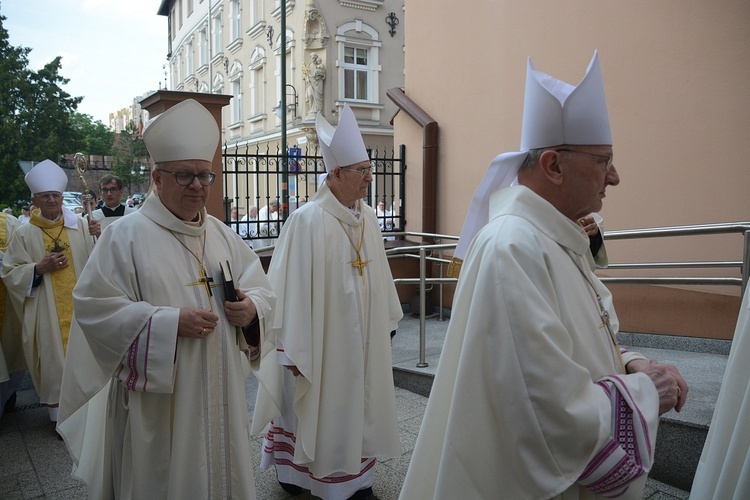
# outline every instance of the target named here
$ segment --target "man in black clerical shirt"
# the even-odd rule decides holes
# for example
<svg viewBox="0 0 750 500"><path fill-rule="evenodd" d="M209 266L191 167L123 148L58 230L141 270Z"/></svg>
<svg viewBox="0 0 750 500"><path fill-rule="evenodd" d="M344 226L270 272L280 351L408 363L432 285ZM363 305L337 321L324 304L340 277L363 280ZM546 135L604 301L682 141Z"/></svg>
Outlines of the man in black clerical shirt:
<svg viewBox="0 0 750 500"><path fill-rule="evenodd" d="M136 210L134 208L128 207L121 203L123 191L123 185L122 181L119 177L109 174L102 177L99 182L100 191L104 204L101 209L95 210L92 217L101 222L102 231L110 224L121 217Z"/></svg>

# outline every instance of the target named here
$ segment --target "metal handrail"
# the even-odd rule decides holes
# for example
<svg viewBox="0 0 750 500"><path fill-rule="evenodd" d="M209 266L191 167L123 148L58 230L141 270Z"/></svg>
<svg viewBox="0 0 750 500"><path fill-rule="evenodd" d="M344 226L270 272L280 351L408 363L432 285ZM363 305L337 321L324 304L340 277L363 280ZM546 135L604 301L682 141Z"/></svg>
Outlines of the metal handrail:
<svg viewBox="0 0 750 500"><path fill-rule="evenodd" d="M742 233L744 237L742 261L628 263L608 265L607 270L630 269L655 269L659 268L688 269L739 268L742 277L600 277L601 281L609 283L635 284L682 285L740 286L743 294L750 277L750 222L723 223L609 231L603 233L604 241L645 238ZM419 278L395 278L394 284L418 284L420 297L420 343L418 368L427 367L426 356L426 284L436 284L440 286L439 313L442 321L443 307L443 285L457 283L457 279L443 277L443 265L451 262L442 257L442 251L455 248L456 243L438 243L434 244L392 248L385 251L389 258L400 257L419 258ZM411 232L385 233L389 236L430 238L437 242L444 239L458 239L458 236ZM439 262L440 276L436 278L426 278L426 261ZM439 257L427 256L428 251L438 251Z"/></svg>

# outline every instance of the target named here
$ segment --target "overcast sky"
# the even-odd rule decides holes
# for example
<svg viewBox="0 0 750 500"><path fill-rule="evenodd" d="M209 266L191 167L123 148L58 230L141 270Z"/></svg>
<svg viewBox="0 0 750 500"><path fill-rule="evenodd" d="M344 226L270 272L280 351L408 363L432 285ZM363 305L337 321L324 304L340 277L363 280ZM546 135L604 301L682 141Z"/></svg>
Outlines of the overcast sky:
<svg viewBox="0 0 750 500"><path fill-rule="evenodd" d="M30 69L38 70L58 56L62 56L60 75L71 80L64 88L70 95L84 97L77 110L108 125L109 114L128 106L134 98L164 86L164 68L167 51L167 18L156 14L161 0L0 0L0 12L6 19L3 23L9 34L10 44L33 49L28 56Z"/></svg>

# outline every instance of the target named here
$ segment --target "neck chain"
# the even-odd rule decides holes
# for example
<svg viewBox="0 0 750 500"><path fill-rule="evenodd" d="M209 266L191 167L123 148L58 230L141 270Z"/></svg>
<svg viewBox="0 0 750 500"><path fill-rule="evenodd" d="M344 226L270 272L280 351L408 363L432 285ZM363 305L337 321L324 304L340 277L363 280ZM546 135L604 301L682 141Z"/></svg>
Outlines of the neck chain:
<svg viewBox="0 0 750 500"><path fill-rule="evenodd" d="M69 248L68 245L60 241L60 238L65 227L64 223L60 225L60 229L56 237L55 237L50 234L42 227L38 226L41 231L49 237L53 242L53 246L48 250L51 252L63 252Z"/></svg>
<svg viewBox="0 0 750 500"><path fill-rule="evenodd" d="M205 255L206 235L205 231L203 234L202 249L202 254L200 259L197 254L190 249L174 232L170 230L170 234L194 257L199 267L199 272L200 276L198 280L194 282L185 284L185 286L203 286L207 295L210 310L213 312L213 305L211 300L212 294L211 289L220 285L213 283L213 278L207 275L203 262Z"/></svg>
<svg viewBox="0 0 750 500"><path fill-rule="evenodd" d="M361 232L359 242L357 245L349 234L340 219L338 221L346 235L352 247L356 254L357 259L347 262L358 270L364 286L364 268L371 260L362 260L361 251L364 239L365 219L363 218L361 222Z"/></svg>
<svg viewBox="0 0 750 500"><path fill-rule="evenodd" d="M610 316L603 303L601 296L597 291L594 285L585 272L579 256L575 255L570 255L586 284L590 295L594 300L597 306L599 315L602 321L598 329L605 328L607 332L613 348L613 361L618 364L623 373L627 373L624 364L615 336L610 323Z"/></svg>

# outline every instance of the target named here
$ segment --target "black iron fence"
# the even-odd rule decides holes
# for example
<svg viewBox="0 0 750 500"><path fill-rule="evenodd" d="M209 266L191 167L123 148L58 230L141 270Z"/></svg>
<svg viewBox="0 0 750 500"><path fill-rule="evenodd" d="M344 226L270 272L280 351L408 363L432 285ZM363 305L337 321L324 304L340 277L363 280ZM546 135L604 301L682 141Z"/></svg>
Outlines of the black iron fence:
<svg viewBox="0 0 750 500"><path fill-rule="evenodd" d="M290 148L286 157L268 144L263 150L260 146L230 147L225 145L223 155L223 165L225 221L256 250L274 244L287 217L311 198L318 189L320 176L325 173L323 159L317 148L303 149L294 147ZM398 152L375 149L368 150L373 166L373 178L364 201L374 210L384 232L405 232L406 223L404 215L406 210L405 187L405 145L399 145ZM232 210L237 209L237 220L232 219Z"/></svg>

